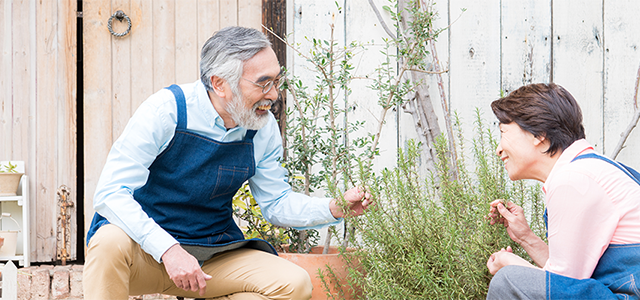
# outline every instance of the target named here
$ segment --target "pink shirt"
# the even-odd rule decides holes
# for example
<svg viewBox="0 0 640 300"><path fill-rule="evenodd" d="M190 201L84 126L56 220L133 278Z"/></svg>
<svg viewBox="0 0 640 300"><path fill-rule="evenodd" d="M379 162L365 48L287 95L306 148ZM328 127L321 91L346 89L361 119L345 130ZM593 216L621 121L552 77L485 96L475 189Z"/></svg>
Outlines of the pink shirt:
<svg viewBox="0 0 640 300"><path fill-rule="evenodd" d="M595 152L586 140L582 139L575 142L563 152L554 166L543 186L548 216L548 234L549 258L543 269L558 274L579 279L590 278L601 256L609 244L623 244L640 243L640 186L627 175L616 167L599 159L583 159L570 163L572 159L581 154Z"/></svg>

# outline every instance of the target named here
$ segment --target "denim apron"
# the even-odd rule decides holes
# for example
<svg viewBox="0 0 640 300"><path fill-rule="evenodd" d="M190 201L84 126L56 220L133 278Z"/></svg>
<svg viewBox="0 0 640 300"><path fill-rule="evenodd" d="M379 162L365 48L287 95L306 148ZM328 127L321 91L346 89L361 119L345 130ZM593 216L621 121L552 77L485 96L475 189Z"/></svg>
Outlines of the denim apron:
<svg viewBox="0 0 640 300"><path fill-rule="evenodd" d="M277 254L274 248L266 241L259 239L245 240L242 232L233 220L232 199L244 182L255 174L253 140L256 130L248 130L244 140L233 142L220 142L187 130L187 113L185 97L180 87L172 85L168 89L174 93L177 105L177 123L175 135L165 150L159 154L149 168L149 174L146 184L134 192L133 197L141 206L144 212L166 231L179 241L181 246L202 263L221 252L246 247ZM96 213L87 236L87 242L99 227L109 222L105 218Z"/></svg>
<svg viewBox="0 0 640 300"><path fill-rule="evenodd" d="M640 299L640 291L637 281L640 277L640 244L610 244L601 257L590 279L575 279L546 271L546 291L547 299ZM640 185L640 174L631 168L602 156L591 153L577 156L571 161L588 158L595 158L603 160L617 167L624 172ZM547 224L547 213L545 209L544 218Z"/></svg>

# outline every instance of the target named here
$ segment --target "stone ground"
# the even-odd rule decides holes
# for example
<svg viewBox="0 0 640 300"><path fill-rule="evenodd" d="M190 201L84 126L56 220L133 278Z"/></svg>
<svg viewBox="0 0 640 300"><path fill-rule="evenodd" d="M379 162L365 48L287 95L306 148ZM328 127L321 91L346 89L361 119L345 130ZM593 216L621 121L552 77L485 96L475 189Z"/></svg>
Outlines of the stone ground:
<svg viewBox="0 0 640 300"><path fill-rule="evenodd" d="M82 277L83 265L77 265L57 266L47 265L18 268L18 300L79 300L83 299ZM128 300L176 300L176 296L172 296L157 294L150 295L130 296ZM186 298L183 300L194 300L191 298Z"/></svg>

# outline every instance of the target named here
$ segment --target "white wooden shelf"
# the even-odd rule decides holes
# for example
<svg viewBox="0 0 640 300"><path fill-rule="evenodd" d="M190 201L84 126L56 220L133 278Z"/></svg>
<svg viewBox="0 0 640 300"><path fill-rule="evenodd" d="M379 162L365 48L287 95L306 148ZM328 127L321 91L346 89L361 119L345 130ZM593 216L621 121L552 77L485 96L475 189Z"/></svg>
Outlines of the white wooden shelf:
<svg viewBox="0 0 640 300"><path fill-rule="evenodd" d="M15 228L15 223L7 217L2 218L1 222L2 230L19 230L18 235L18 242L22 239L22 253L19 253L17 248L17 255L13 256L0 256L0 261L18 261L19 265L26 267L30 266L30 243L29 212L29 181L27 175L23 175L21 179L18 195L14 196L0 196L0 213L10 212L14 218L20 219L21 228ZM24 162L18 162L18 172L24 173ZM12 202L16 202L17 206L10 203Z"/></svg>

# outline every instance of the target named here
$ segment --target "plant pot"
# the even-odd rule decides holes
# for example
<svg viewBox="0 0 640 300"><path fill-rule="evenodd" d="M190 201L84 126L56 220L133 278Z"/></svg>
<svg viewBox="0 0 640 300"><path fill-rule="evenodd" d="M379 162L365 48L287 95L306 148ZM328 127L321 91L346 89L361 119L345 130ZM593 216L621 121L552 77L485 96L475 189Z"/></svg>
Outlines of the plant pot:
<svg viewBox="0 0 640 300"><path fill-rule="evenodd" d="M348 285L347 281L348 271L346 264L337 247L331 246L328 254L322 254L324 246L312 247L311 253L278 253L279 256L292 262L306 270L310 277L313 285L312 300L328 299L325 285L319 274L321 271L324 275L324 280L326 283L335 299L343 299L347 300L355 298L355 294ZM332 268L330 273L327 266ZM334 277L331 273L336 274Z"/></svg>
<svg viewBox="0 0 640 300"><path fill-rule="evenodd" d="M0 196L16 196L20 181L21 177L22 177L23 173L0 173Z"/></svg>
<svg viewBox="0 0 640 300"><path fill-rule="evenodd" d="M4 239L3 240L3 244L0 248L0 257L12 257L16 255L17 239L18 231L0 231L0 238Z"/></svg>

